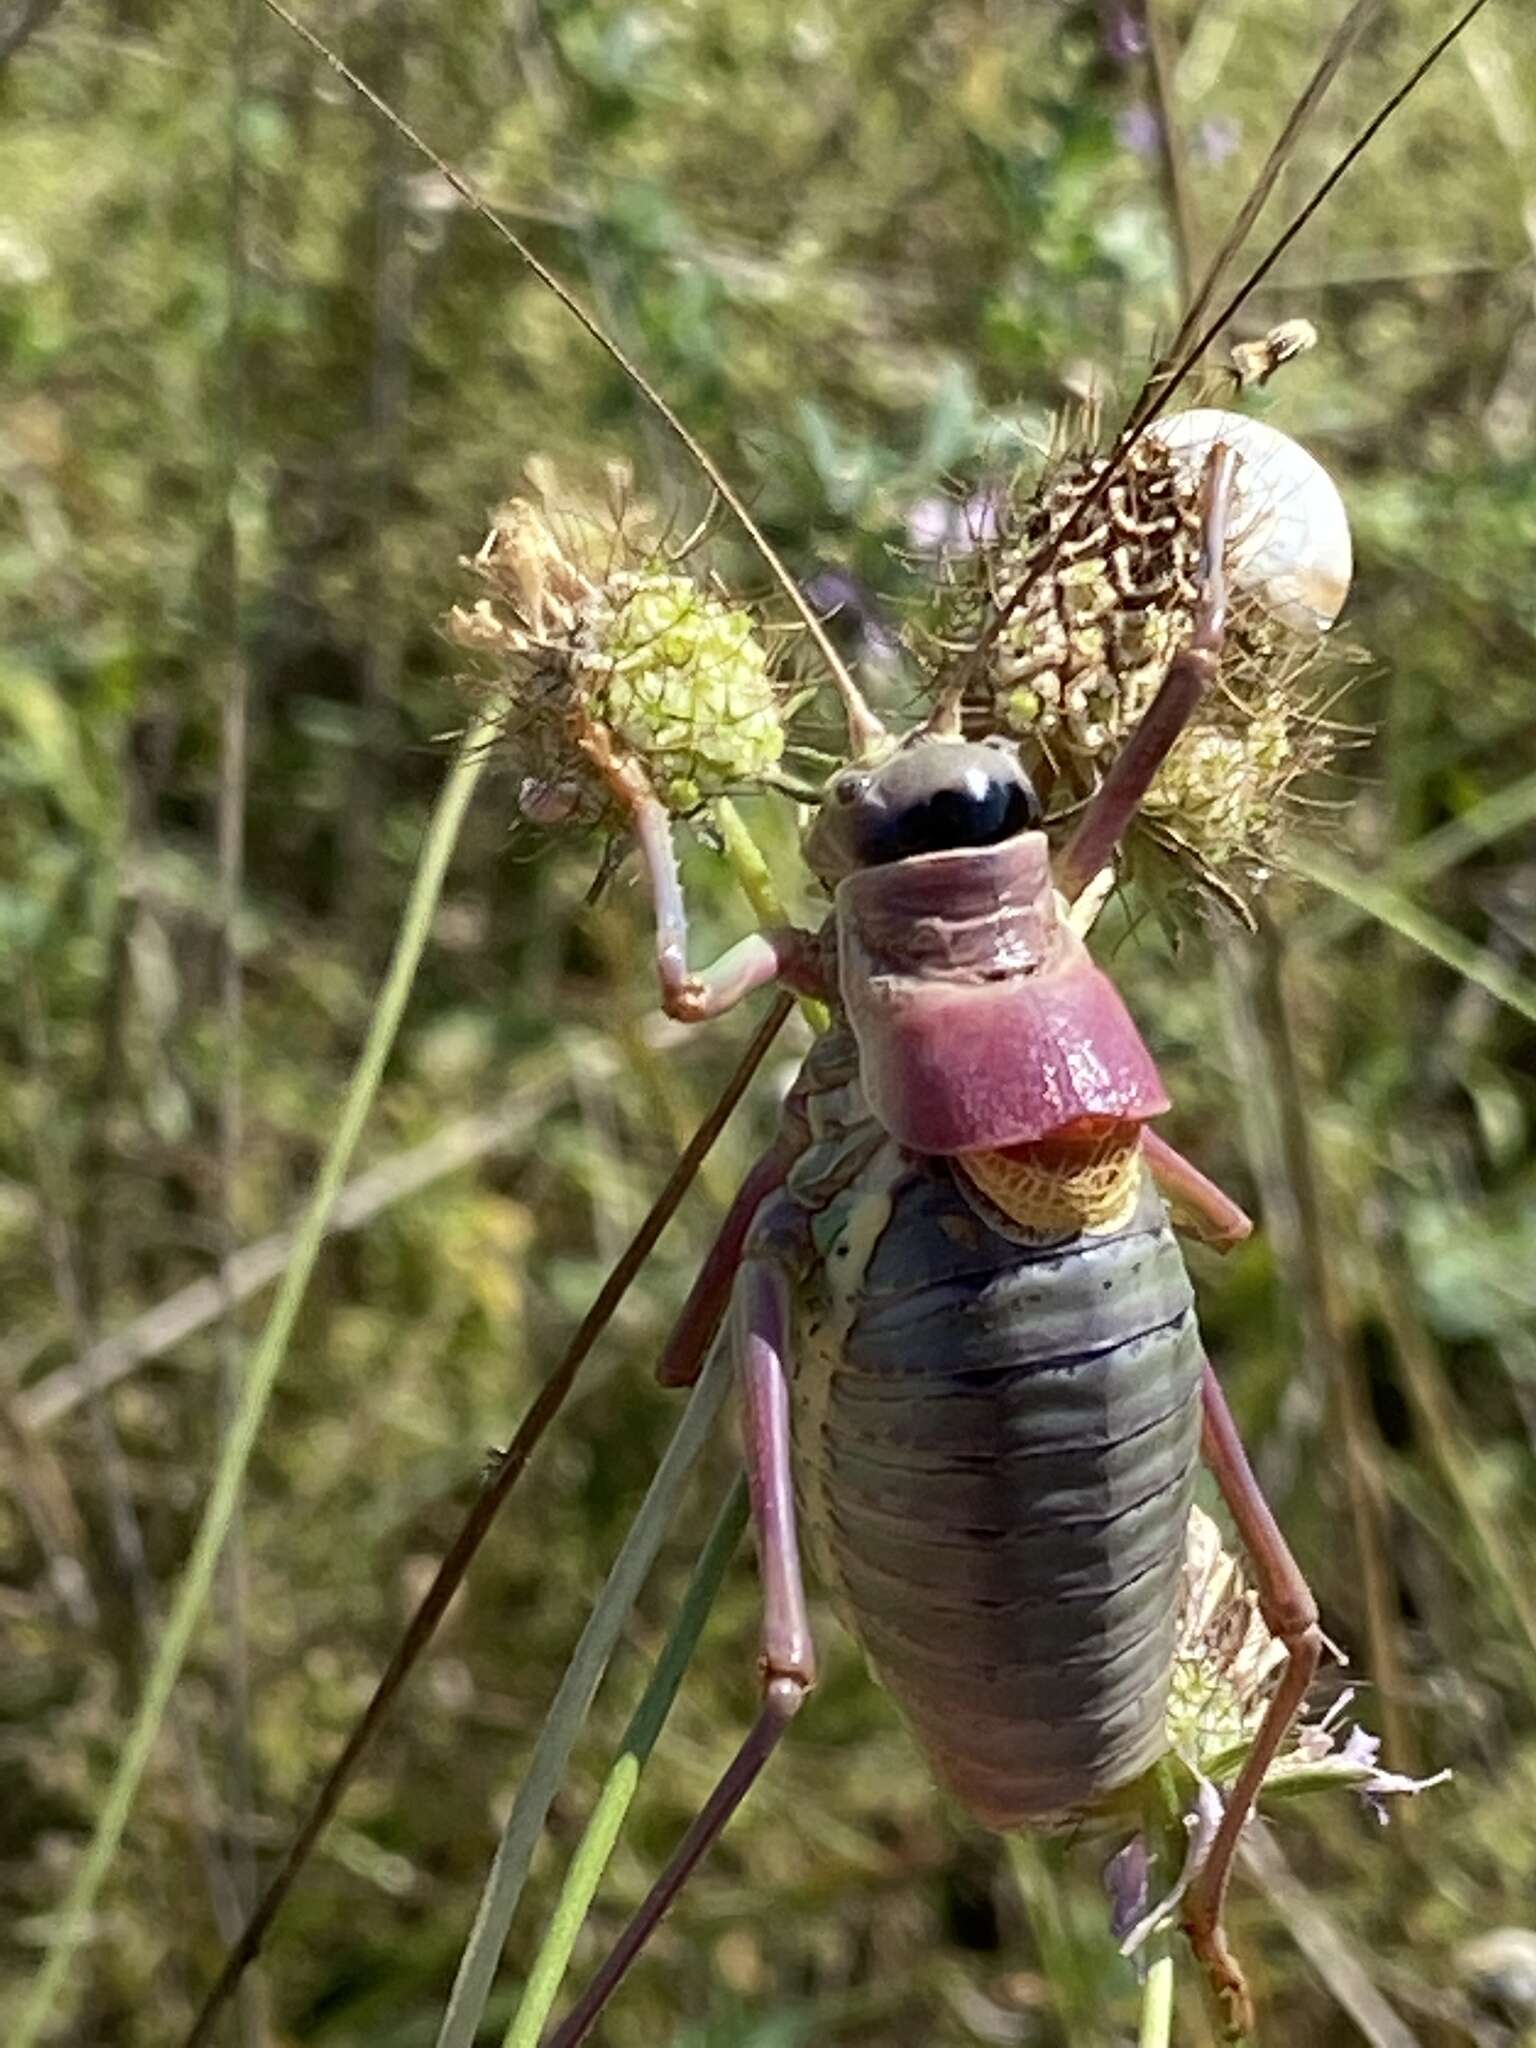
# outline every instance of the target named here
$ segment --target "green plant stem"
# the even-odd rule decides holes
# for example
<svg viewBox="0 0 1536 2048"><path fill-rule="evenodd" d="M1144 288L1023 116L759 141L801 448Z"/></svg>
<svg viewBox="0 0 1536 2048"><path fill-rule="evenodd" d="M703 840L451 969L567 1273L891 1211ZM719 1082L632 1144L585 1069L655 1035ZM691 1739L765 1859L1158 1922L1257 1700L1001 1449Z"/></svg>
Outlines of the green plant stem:
<svg viewBox="0 0 1536 2048"><path fill-rule="evenodd" d="M716 798L710 809L721 836L727 860L754 913L767 925L782 925L789 919L760 846L730 798ZM828 1030L830 1021L825 1005L813 997L801 996L799 1006L811 1028L818 1033Z"/></svg>
<svg viewBox="0 0 1536 2048"><path fill-rule="evenodd" d="M473 792L488 755L489 728L478 721L465 734L430 823L391 958L331 1141L276 1297L247 1366L200 1524L154 1657L136 1718L122 1747L108 1795L12 2039L11 2048L35 2048L89 1930L92 1909L124 1834L132 1804L152 1754L168 1704L212 1589L223 1545L238 1504L242 1481L333 1209L378 1089L430 930L444 876Z"/></svg>
<svg viewBox="0 0 1536 2048"><path fill-rule="evenodd" d="M569 1396L584 1365L681 1202L788 1015L793 998L782 992L770 1007L723 1090L695 1132L622 1256L610 1271L556 1366L544 1382L465 1516L352 1731L320 1787L235 1947L230 1951L185 2040L185 2048L199 2048L211 2039L221 2009L245 1968L258 1955L270 1927L301 1874L391 1708L432 1639L495 1520Z"/></svg>
<svg viewBox="0 0 1536 2048"><path fill-rule="evenodd" d="M1085 1980L1098 1967L1076 1938L1064 1876L1062 1846L1021 1830L1006 1837L1009 1862L1023 1903L1043 1976L1047 1983L1063 2035L1078 2048L1088 2048L1106 2038L1100 2022L1100 1983Z"/></svg>
<svg viewBox="0 0 1536 2048"><path fill-rule="evenodd" d="M658 1738L747 1521L748 1503L745 1478L738 1477L702 1550L670 1636L629 1725L582 1838L572 1858L562 1890L517 2009L505 2035L503 2048L535 2048L564 1976L574 1946L633 1799L641 1771Z"/></svg>
<svg viewBox="0 0 1536 2048"><path fill-rule="evenodd" d="M1167 1756L1147 1773L1141 1797L1142 1839L1147 1852L1149 1894L1156 1898L1167 1898L1179 1880L1185 1853L1182 1797L1173 1758ZM1173 1927L1165 1923L1151 1933L1141 1949L1140 1960L1144 1970L1137 2048L1170 2048L1176 1974Z"/></svg>
<svg viewBox="0 0 1536 2048"><path fill-rule="evenodd" d="M1446 1490L1458 1509L1484 1566L1523 1639L1527 1657L1536 1662L1536 1604L1520 1556L1520 1542L1485 1499L1477 1468L1477 1458L1432 1338L1415 1313L1413 1273L1406 1248L1389 1240L1379 1249L1375 1301L1401 1369L1403 1385L1424 1444L1426 1460L1437 1467Z"/></svg>
<svg viewBox="0 0 1536 2048"><path fill-rule="evenodd" d="M1149 1944L1150 1953L1143 1985L1137 2048L1170 2048L1172 2019L1174 2004L1175 1961L1166 1939L1162 1937Z"/></svg>
<svg viewBox="0 0 1536 2048"><path fill-rule="evenodd" d="M755 914L766 924L784 922L785 911L761 848L730 798L714 799L711 807L715 823L721 834L727 859Z"/></svg>
<svg viewBox="0 0 1536 2048"><path fill-rule="evenodd" d="M1431 881L1505 835L1526 829L1536 818L1536 774L1531 774L1490 794L1447 823L1423 835L1370 879L1373 890L1389 890L1401 900L1401 892ZM1310 910L1300 921L1298 937L1311 947L1337 945L1374 913L1359 902L1341 897Z"/></svg>
<svg viewBox="0 0 1536 2048"><path fill-rule="evenodd" d="M1379 922L1481 988L1528 1022L1536 1025L1536 986L1507 966L1496 954L1475 944L1380 881L1351 874L1341 864L1315 852L1292 853L1289 864L1298 873Z"/></svg>
<svg viewBox="0 0 1536 2048"><path fill-rule="evenodd" d="M1418 1769L1414 1727L1411 1722L1388 1535L1380 1434L1367 1395L1353 1333L1356 1301L1354 1268L1329 1207L1290 979L1293 958L1288 939L1269 912L1261 909L1255 940L1231 947L1255 1026L1241 1055L1249 1064L1254 1088L1266 1090L1275 1120L1282 1197L1292 1225L1281 1251L1281 1269L1291 1287L1305 1354L1321 1374L1340 1447L1345 1496L1356 1556L1369 1671L1381 1694L1383 1733L1394 1768L1411 1773ZM1267 1198L1264 1214L1278 1213Z"/></svg>
<svg viewBox="0 0 1536 2048"><path fill-rule="evenodd" d="M507 1935L548 1812L586 1713L668 1526L684 1484L721 1407L730 1379L729 1347L715 1345L561 1680L513 1805L482 1894L437 2037L437 2048L472 2048Z"/></svg>

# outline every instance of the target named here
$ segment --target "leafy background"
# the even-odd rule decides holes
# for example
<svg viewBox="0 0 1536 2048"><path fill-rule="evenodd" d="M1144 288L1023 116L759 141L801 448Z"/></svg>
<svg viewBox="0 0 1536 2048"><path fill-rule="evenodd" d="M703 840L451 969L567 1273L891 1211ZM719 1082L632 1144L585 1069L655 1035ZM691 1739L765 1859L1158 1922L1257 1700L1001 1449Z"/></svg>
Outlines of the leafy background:
<svg viewBox="0 0 1536 2048"><path fill-rule="evenodd" d="M0 13L0 2031L19 2000L114 1764L227 1413L259 1290L182 1334L178 1294L293 1218L366 1021L460 714L440 633L488 511L535 453L577 490L626 461L643 489L692 520L698 488L618 374L398 139L248 0L232 9L14 0ZM1536 25L1495 0L1255 298L1242 333L1305 313L1324 344L1276 386L1270 414L1328 461L1356 525L1360 573L1348 627L1370 654L1347 714L1369 731L1296 858L1348 890L1374 877L1369 913L1314 880L1270 891L1262 929L1174 946L1137 923L1112 949L1179 1103L1170 1133L1263 1217L1256 1241L1223 1264L1197 1257L1204 1321L1287 1528L1396 1766L1456 1776L1389 1831L1349 1807L1298 1814L1276 1833L1290 1876L1240 1884L1234 1932L1273 2019L1273 2039L1502 2043L1536 2010ZM1054 409L1094 378L1128 394L1176 311L1156 108L1131 9L986 0L325 5L312 18L598 307L721 456L798 572L846 601L840 622L878 681L913 573L902 553L931 498L1039 440ZM651 1022L644 910L629 874L585 905L600 848L541 839L514 821L513 790L482 791L365 1147L374 1211L327 1250L267 1422L245 1496L239 1568L200 1637L94 1926L59 2039L147 2045L176 2038L219 1953L219 1917L287 1838L471 1495L751 1027L740 1019L682 1045ZM604 2039L720 2046L1129 2037L1136 2001L1106 1934L1091 1845L1009 1851L948 1809L829 1615L819 1615L825 1679L785 1753L605 2023ZM741 1114L489 1546L275 1935L230 2039L372 2045L429 2042L501 1816L579 1625L677 1412L646 1372L733 1182L772 1116L771 1087ZM1196 0L1166 10L1195 254L1211 249L1324 40L1322 11ZM754 1582L744 1550L577 1959L585 1967L637 1896L729 1751L753 1704ZM503 2023L573 1839L732 1465L724 1433L648 1586L536 1868L492 2012ZM1301 149L1273 220L1284 217L1446 20L1421 0L1378 9ZM689 857L701 957L747 923L747 906L708 849ZM244 738L244 879L229 917L218 852ZM124 1334L111 1392L94 1401L70 1368ZM743 588L763 572L722 532L719 561ZM432 1173L420 1147L457 1138L461 1165ZM763 820L794 895L787 818ZM227 940L244 974L232 1053ZM1180 2038L1209 2038L1191 1987Z"/></svg>

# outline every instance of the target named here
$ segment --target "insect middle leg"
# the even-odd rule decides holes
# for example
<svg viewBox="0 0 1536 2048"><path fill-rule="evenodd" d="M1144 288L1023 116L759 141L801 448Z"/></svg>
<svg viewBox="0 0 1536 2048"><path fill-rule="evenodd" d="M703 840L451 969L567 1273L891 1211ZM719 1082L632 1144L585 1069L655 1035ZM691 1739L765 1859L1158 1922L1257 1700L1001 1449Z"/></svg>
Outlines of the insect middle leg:
<svg viewBox="0 0 1536 2048"><path fill-rule="evenodd" d="M792 1321L791 1281L783 1263L774 1256L760 1218L733 1293L731 1334L742 1391L743 1444L762 1587L763 1609L760 1664L764 1700L752 1729L658 1880L581 1998L547 2043L547 2048L576 2048L693 1871L741 1804L815 1680L815 1664L800 1563L791 1461L789 1344ZM769 1213L783 1213L770 1197Z"/></svg>
<svg viewBox="0 0 1536 2048"><path fill-rule="evenodd" d="M1185 1922L1192 1949L1205 1968L1233 2033L1242 2035L1253 2029L1252 2006L1242 1972L1226 1943L1221 1918L1232 1865L1244 1825L1255 1806L1265 1773L1291 1726L1316 1673L1323 1641L1316 1603L1255 1478L1215 1372L1207 1362L1202 1379L1202 1455L1215 1478L1251 1564L1263 1619L1288 1652L1288 1660L1225 1810L1207 1858L1189 1893Z"/></svg>
<svg viewBox="0 0 1536 2048"><path fill-rule="evenodd" d="M1142 1131L1142 1147L1145 1160L1169 1209L1174 1228L1188 1233L1218 1252L1228 1252L1252 1235L1253 1222L1236 1202L1158 1134L1147 1128Z"/></svg>

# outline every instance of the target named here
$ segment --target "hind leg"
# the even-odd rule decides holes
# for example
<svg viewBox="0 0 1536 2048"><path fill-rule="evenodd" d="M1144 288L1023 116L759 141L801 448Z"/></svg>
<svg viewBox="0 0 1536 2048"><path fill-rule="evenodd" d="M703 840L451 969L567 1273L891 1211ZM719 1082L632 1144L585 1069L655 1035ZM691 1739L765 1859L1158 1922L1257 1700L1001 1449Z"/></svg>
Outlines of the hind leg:
<svg viewBox="0 0 1536 2048"><path fill-rule="evenodd" d="M1202 1383L1202 1453L1217 1482L1250 1561L1263 1619L1289 1655L1241 1774L1231 1792L1210 1852L1188 1895L1185 1924L1193 1950L1207 1972L1233 2035L1251 2032L1254 2014L1245 1981L1224 1937L1222 1914L1233 1861L1245 1824L1256 1803L1265 1772L1285 1739L1315 1675L1323 1642L1315 1600L1292 1555L1255 1478L1213 1369L1207 1362Z"/></svg>
<svg viewBox="0 0 1536 2048"><path fill-rule="evenodd" d="M788 1346L791 1323L791 1281L781 1265L750 1250L733 1297L733 1340L742 1388L744 1450L762 1586L763 1616L760 1665L764 1701L755 1724L653 1888L584 1993L551 2038L547 2048L577 2048L679 1892L748 1793L815 1680L814 1656L802 1584L790 1458Z"/></svg>

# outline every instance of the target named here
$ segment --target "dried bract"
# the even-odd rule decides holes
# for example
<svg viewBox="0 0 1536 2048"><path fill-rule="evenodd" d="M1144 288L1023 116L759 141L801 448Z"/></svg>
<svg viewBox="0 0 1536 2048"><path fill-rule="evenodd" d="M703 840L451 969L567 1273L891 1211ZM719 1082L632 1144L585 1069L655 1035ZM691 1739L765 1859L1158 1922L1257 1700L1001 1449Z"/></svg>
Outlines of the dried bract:
<svg viewBox="0 0 1536 2048"><path fill-rule="evenodd" d="M1235 344L1229 353L1239 388L1263 387L1284 365L1316 347L1318 336L1315 326L1304 318L1294 318L1278 324L1257 340Z"/></svg>
<svg viewBox="0 0 1536 2048"><path fill-rule="evenodd" d="M487 595L450 613L446 628L456 643L485 657L491 672L476 683L499 703L499 736L521 778L525 813L543 823L608 819L650 790L672 811L688 812L710 796L757 782L776 767L784 748L781 700L765 635L751 611L731 603L671 558L645 508L626 508L605 516L554 508L547 484L540 502L515 498L502 507L477 555L465 565L486 585Z"/></svg>
<svg viewBox="0 0 1536 2048"><path fill-rule="evenodd" d="M1200 1776L1225 1775L1224 1762L1244 1750L1259 1728L1275 1671L1285 1662L1286 1650L1272 1635L1259 1612L1257 1594L1246 1586L1237 1560L1225 1550L1217 1524L1198 1508L1192 1508L1188 1527L1167 1721L1170 1748Z"/></svg>
<svg viewBox="0 0 1536 2048"><path fill-rule="evenodd" d="M1152 784L1134 840L1174 858L1193 879L1242 889L1272 864L1296 780L1327 765L1332 732L1323 720L1321 606L1302 618L1285 578L1295 543L1262 489L1253 461L1255 422L1203 409L1159 424L1119 458L1110 483L1106 457L1069 452L1031 486L1018 485L998 501L997 533L966 558L945 560L929 637L942 652L934 687L941 692L946 667L974 646L1000 608L1007 620L989 644L964 707L969 726L1019 736L1051 813L1062 814L1094 792L1152 701L1193 625L1200 567L1202 475L1214 422L1231 422L1240 455L1227 560L1232 596L1219 678Z"/></svg>
<svg viewBox="0 0 1536 2048"><path fill-rule="evenodd" d="M1224 1548L1217 1525L1197 1507L1190 1515L1167 1724L1169 1746L1196 1777L1225 1787L1235 1780L1261 1723L1276 1674L1287 1658L1284 1646L1270 1631L1237 1560ZM1353 1695L1346 1689L1319 1720L1298 1722L1290 1741L1266 1771L1261 1798L1338 1788L1355 1790L1380 1816L1383 1797L1415 1793L1446 1780L1448 1771L1420 1781L1380 1768L1378 1739L1344 1720Z"/></svg>

